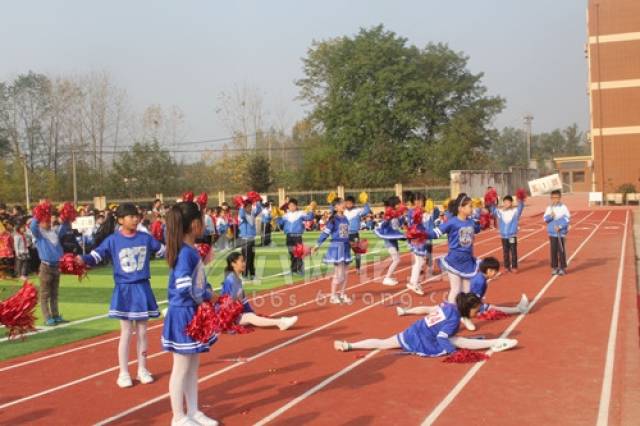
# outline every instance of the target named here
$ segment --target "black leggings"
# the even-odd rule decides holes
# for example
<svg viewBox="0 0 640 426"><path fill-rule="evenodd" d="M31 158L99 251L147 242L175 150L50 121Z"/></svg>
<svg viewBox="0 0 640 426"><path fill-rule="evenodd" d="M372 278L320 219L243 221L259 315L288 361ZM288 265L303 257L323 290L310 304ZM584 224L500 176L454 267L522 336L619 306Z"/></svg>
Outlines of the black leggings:
<svg viewBox="0 0 640 426"><path fill-rule="evenodd" d="M295 236L287 235L286 239L286 243L290 257L291 265L291 273L304 273L303 261L301 258L297 258L293 255L293 251L294 247L298 244L302 244L302 236Z"/></svg>
<svg viewBox="0 0 640 426"><path fill-rule="evenodd" d="M504 267L508 270L517 269L518 265L517 242L517 237L513 237L509 238L502 238L503 253L504 261Z"/></svg>
<svg viewBox="0 0 640 426"><path fill-rule="evenodd" d="M245 272L243 274L244 277L255 276L255 239L241 239L242 254L245 260L246 264Z"/></svg>

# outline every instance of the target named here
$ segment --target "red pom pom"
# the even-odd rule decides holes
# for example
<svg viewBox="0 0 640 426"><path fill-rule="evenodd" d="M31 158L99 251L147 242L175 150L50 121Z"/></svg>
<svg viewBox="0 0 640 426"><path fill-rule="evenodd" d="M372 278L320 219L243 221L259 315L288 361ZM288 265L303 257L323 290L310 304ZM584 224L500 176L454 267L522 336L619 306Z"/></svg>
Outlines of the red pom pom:
<svg viewBox="0 0 640 426"><path fill-rule="evenodd" d="M395 207L396 208L388 207L385 208L384 219L388 220L401 217L406 213L407 209L403 204L400 204Z"/></svg>
<svg viewBox="0 0 640 426"><path fill-rule="evenodd" d="M20 290L15 294L4 301L0 302L0 323L7 327L9 340L19 336L27 332L35 330L34 324L35 324L34 310L37 303L37 289L30 283L25 281Z"/></svg>
<svg viewBox="0 0 640 426"><path fill-rule="evenodd" d="M491 221L491 216L489 212L487 211L482 211L479 218L479 222L481 230L485 230L489 228Z"/></svg>
<svg viewBox="0 0 640 426"><path fill-rule="evenodd" d="M38 222L48 222L51 220L52 210L51 205L48 201L44 201L33 208L33 215Z"/></svg>
<svg viewBox="0 0 640 426"><path fill-rule="evenodd" d="M195 201L198 205L201 211L203 211L206 209L208 202L208 195L206 192L202 192L198 197L196 197Z"/></svg>
<svg viewBox="0 0 640 426"><path fill-rule="evenodd" d="M353 250L356 254L363 254L367 253L368 249L368 240L364 239L352 243L351 246Z"/></svg>
<svg viewBox="0 0 640 426"><path fill-rule="evenodd" d="M208 256L211 251L212 250L211 245L204 243L198 243L194 245L198 251L201 258L203 260Z"/></svg>
<svg viewBox="0 0 640 426"><path fill-rule="evenodd" d="M72 204L68 202L65 202L59 213L59 217L62 222L74 222L77 216L77 213Z"/></svg>
<svg viewBox="0 0 640 426"><path fill-rule="evenodd" d="M527 197L527 191L523 188L518 188L516 192L516 198L521 201L525 201Z"/></svg>
<svg viewBox="0 0 640 426"><path fill-rule="evenodd" d="M256 203L262 201L262 198L259 193L258 193L254 191L251 191L247 193L246 198L249 201L253 204L254 203Z"/></svg>
<svg viewBox="0 0 640 426"><path fill-rule="evenodd" d="M239 334L243 334L253 331L252 328L242 326L237 324L239 316L243 313L243 306L241 302L233 300L229 295L223 295L213 304L207 300L200 304L194 316L185 329L186 334L196 341L206 343L211 339L213 335L225 332L231 332Z"/></svg>
<svg viewBox="0 0 640 426"><path fill-rule="evenodd" d="M185 202L193 202L194 200L194 193L191 191L187 191L182 194L182 201Z"/></svg>
<svg viewBox="0 0 640 426"><path fill-rule="evenodd" d="M311 254L311 247L305 246L304 244L300 243L295 245L292 251L293 256L296 258L301 259Z"/></svg>
<svg viewBox="0 0 640 426"><path fill-rule="evenodd" d="M76 275L80 282L87 274L87 269L85 265L77 263L75 257L74 253L66 253L59 261L59 269L61 273L65 274Z"/></svg>
<svg viewBox="0 0 640 426"><path fill-rule="evenodd" d="M493 309L489 309L489 310L482 312L477 315L478 318L484 320L499 320L510 317L509 316L509 314Z"/></svg>
<svg viewBox="0 0 640 426"><path fill-rule="evenodd" d="M238 195L233 198L233 202L236 208L239 209L243 207L245 202L245 198L243 196L239 195Z"/></svg>
<svg viewBox="0 0 640 426"><path fill-rule="evenodd" d="M470 363L483 361L489 359L489 356L482 352L469 350L470 349L458 349L457 351L451 354L444 359L443 362L448 363Z"/></svg>
<svg viewBox="0 0 640 426"><path fill-rule="evenodd" d="M410 226L406 233L406 237L413 243L421 244L422 243L428 239L428 235L416 225L415 224L411 226Z"/></svg>
<svg viewBox="0 0 640 426"><path fill-rule="evenodd" d="M423 220L423 210L419 208L415 208L412 213L412 215L411 220L413 224L421 224Z"/></svg>

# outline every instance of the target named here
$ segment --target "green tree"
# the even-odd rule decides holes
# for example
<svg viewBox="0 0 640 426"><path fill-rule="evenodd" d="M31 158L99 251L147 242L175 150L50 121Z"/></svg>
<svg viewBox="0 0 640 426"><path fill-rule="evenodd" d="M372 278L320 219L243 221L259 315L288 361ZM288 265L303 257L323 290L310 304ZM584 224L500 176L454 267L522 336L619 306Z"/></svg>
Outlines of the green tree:
<svg viewBox="0 0 640 426"><path fill-rule="evenodd" d="M267 192L273 183L271 171L271 165L267 157L261 154L254 154L249 157L246 163L245 182L248 188L258 192Z"/></svg>
<svg viewBox="0 0 640 426"><path fill-rule="evenodd" d="M523 167L527 167L527 158L526 133L521 129L510 127L504 127L493 141L490 147L489 152L492 168L499 170L505 170L512 166Z"/></svg>
<svg viewBox="0 0 640 426"><path fill-rule="evenodd" d="M475 150L488 147L491 136L490 121L502 110L504 103L502 98L487 96L485 87L481 84L482 74L473 74L467 69L468 58L442 44L429 44L422 49L408 44L406 39L386 30L382 25L369 29L362 29L355 37L342 37L314 43L304 60L305 78L296 82L300 89L300 98L313 107L309 117L321 135L320 143L332 147L327 152L337 155L332 159L341 166L348 181L343 183L357 185L387 185L421 173L427 175L429 166L439 165L445 160L452 168L459 168L477 160ZM450 144L461 144L465 149L448 149ZM444 177L449 172L438 167L437 174Z"/></svg>

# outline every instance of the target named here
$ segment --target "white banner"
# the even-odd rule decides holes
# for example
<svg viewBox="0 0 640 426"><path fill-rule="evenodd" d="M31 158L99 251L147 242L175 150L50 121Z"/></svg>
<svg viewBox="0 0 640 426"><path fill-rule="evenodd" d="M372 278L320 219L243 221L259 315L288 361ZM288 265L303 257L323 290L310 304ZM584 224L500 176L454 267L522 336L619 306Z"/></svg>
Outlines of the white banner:
<svg viewBox="0 0 640 426"><path fill-rule="evenodd" d="M76 218L76 219L72 224L72 228L82 232L86 230L91 229L95 226L95 220L94 216L80 216Z"/></svg>
<svg viewBox="0 0 640 426"><path fill-rule="evenodd" d="M531 195L533 196L542 195L546 194L554 190L562 190L562 183L559 174L552 174L544 177L529 181L528 183Z"/></svg>

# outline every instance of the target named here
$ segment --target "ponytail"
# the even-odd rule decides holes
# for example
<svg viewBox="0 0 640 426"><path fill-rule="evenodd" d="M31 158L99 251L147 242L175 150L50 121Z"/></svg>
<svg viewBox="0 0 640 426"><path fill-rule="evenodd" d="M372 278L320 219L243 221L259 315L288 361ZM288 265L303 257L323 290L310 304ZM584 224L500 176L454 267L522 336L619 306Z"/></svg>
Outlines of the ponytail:
<svg viewBox="0 0 640 426"><path fill-rule="evenodd" d="M202 220L202 216L197 204L193 202L180 202L171 207L166 216L166 258L170 268L175 267L178 255L183 243L184 235L190 232L192 221L198 219Z"/></svg>
<svg viewBox="0 0 640 426"><path fill-rule="evenodd" d="M459 208L471 202L471 198L465 193L460 193L457 198L449 203L448 208L449 211L453 217L454 217L458 216Z"/></svg>

